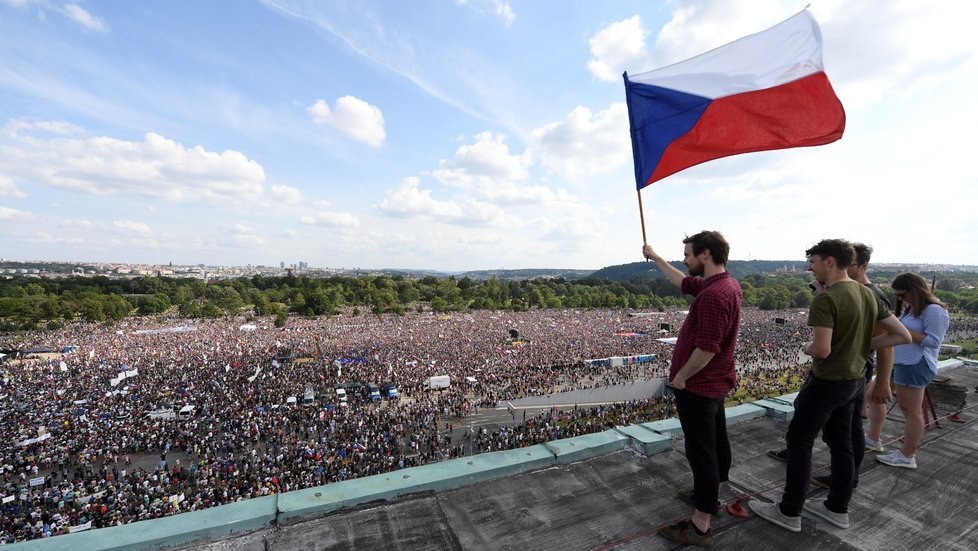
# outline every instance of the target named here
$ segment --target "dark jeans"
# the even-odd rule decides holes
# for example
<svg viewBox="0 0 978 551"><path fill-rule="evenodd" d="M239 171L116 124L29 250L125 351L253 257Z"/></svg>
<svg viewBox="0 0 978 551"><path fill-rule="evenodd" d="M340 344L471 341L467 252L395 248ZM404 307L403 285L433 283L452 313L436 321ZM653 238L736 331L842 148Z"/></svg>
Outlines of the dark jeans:
<svg viewBox="0 0 978 551"><path fill-rule="evenodd" d="M865 388L865 379L836 382L821 379L810 373L794 402L795 412L787 432L788 456L785 489L780 506L783 513L790 516L800 516L808 490L811 474L812 451L815 439L822 430L823 439L829 447L831 459L831 486L825 506L834 512L846 513L851 496L855 473L855 467L853 450L854 422L853 411Z"/></svg>
<svg viewBox="0 0 978 551"><path fill-rule="evenodd" d="M864 458L865 454L865 436L863 422L863 414L865 399L865 382L862 390L854 401L850 435L854 466L853 487L858 484L859 474L859 469Z"/></svg>
<svg viewBox="0 0 978 551"><path fill-rule="evenodd" d="M709 399L684 390L676 389L675 394L677 411L684 435L686 457L693 475L693 495L696 509L702 512L713 514L717 513L717 507L719 484L727 481L731 464L731 451L728 439L723 398Z"/></svg>

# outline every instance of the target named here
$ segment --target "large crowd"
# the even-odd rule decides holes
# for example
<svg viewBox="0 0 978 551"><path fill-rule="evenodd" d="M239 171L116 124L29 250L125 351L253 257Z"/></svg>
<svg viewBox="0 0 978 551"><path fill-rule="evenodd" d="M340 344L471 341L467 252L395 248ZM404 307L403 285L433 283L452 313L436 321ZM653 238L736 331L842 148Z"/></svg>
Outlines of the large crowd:
<svg viewBox="0 0 978 551"><path fill-rule="evenodd" d="M666 376L672 347L661 339L675 335L685 315L679 310L633 317L622 311L569 309L522 312L413 313L403 316L339 316L314 319L290 318L285 328L275 328L270 319L204 321L144 317L114 325L76 324L54 331L7 337L3 348L50 347L67 352L8 360L0 365L0 424L7 439L0 446L2 476L0 541L12 542L137 521L414 466L467 454L519 447L671 415L671 404L656 398L563 411L554 409L495 430L480 428L453 439L445 428L480 409L523 397ZM737 354L740 400L788 392L793 378L808 369L798 350L811 334L803 312L744 311ZM345 407L331 389L352 381L395 384L401 392L398 400L351 399ZM450 375L452 386L440 391L427 390L423 381L435 375ZM589 359L655 355L650 362L593 362ZM315 389L312 405L301 405L307 388ZM172 414L187 404L195 407L186 417ZM974 335L978 329L972 320L962 331Z"/></svg>

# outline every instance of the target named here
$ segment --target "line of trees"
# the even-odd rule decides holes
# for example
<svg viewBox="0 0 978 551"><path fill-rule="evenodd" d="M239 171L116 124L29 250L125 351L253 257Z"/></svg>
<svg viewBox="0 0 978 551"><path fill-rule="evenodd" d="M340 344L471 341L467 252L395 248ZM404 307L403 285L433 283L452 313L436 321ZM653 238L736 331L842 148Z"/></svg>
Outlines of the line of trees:
<svg viewBox="0 0 978 551"><path fill-rule="evenodd" d="M637 279L626 283L593 278L571 281L560 278L543 278L516 280L424 277L419 279L381 275L353 277L310 278L291 276L273 277L257 276L210 282L191 278L145 277L133 279L112 279L105 277L36 278L18 277L0 280L0 330L30 329L45 325L53 327L67 321L119 321L132 314L144 315L171 313L190 318L209 318L252 313L258 316L277 316L282 324L288 313L309 316L337 315L347 307L358 313L362 307L377 314L388 313L402 314L409 309L443 312L482 309L523 311L538 308L613 308L658 309L687 306L690 299L664 279ZM745 305L774 310L809 307L813 293L807 287L810 277L802 273L745 274L740 277ZM972 280L942 279L937 286L937 294L952 307L978 314L978 293ZM894 274L878 274L876 280L886 289Z"/></svg>

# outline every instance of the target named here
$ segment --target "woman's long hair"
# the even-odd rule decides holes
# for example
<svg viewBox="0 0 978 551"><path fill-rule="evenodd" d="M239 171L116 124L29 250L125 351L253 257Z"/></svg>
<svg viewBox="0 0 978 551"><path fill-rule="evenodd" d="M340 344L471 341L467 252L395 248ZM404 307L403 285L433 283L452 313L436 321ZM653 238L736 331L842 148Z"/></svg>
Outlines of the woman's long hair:
<svg viewBox="0 0 978 551"><path fill-rule="evenodd" d="M931 304L936 304L947 310L947 305L937 298L923 277L915 273L904 273L897 276L890 285L894 291L904 291L913 296L913 301L905 301L903 297L897 296L895 310L898 315L909 313L919 318L925 307Z"/></svg>

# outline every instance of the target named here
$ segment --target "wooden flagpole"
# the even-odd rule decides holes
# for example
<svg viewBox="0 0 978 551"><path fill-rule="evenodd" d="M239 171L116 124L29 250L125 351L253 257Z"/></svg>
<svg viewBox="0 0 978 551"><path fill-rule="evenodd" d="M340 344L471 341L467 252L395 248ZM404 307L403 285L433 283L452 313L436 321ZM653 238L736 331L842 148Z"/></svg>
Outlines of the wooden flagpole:
<svg viewBox="0 0 978 551"><path fill-rule="evenodd" d="M638 204L639 208L641 225L643 238L643 245L647 244L647 240L646 229L644 219L644 214L642 204L641 194L641 190L637 189Z"/></svg>

